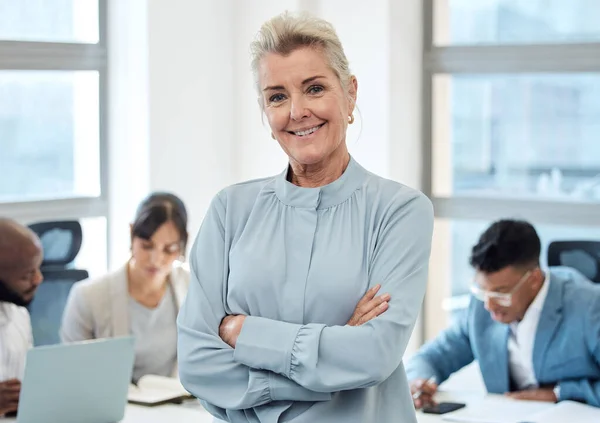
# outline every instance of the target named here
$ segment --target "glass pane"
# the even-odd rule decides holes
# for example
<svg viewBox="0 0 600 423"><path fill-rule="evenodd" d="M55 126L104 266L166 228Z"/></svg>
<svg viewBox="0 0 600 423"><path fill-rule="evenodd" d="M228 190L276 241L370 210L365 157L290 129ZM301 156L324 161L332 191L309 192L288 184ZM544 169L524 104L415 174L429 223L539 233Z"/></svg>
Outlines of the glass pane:
<svg viewBox="0 0 600 423"><path fill-rule="evenodd" d="M59 42L88 43L97 43L99 39L99 23L98 0L0 0L0 40Z"/></svg>
<svg viewBox="0 0 600 423"><path fill-rule="evenodd" d="M476 243L479 237L489 226L492 222L473 220L458 220L436 219L435 237L439 251L446 255L443 259L450 267L448 274L450 279L446 282L451 286L451 295L463 295L469 293L469 286L473 278L474 273L469 264L469 258L471 249ZM546 266L548 245L553 241L568 240L587 240L600 241L600 227L568 226L563 226L543 224L536 224L532 222L535 226L542 243L541 262L542 266Z"/></svg>
<svg viewBox="0 0 600 423"><path fill-rule="evenodd" d="M100 196L99 123L99 80L97 71L0 71L0 168L7 177L0 178L0 202Z"/></svg>
<svg viewBox="0 0 600 423"><path fill-rule="evenodd" d="M434 25L434 42L438 45L550 43L591 42L600 41L600 2L595 0L435 0Z"/></svg>
<svg viewBox="0 0 600 423"><path fill-rule="evenodd" d="M561 201L600 201L600 74L523 74L517 75L471 75L437 76L434 83L433 136L433 189L436 196L459 195L532 199L549 199Z"/></svg>

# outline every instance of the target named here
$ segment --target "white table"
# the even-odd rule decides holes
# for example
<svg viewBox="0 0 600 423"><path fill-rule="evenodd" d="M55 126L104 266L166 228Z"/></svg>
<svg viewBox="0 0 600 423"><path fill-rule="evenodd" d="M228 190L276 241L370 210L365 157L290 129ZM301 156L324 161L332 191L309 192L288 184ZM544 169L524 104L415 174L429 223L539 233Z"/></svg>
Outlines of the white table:
<svg viewBox="0 0 600 423"><path fill-rule="evenodd" d="M199 406L181 405L165 405L154 407L146 407L129 404L127 407L125 417L120 423L169 423L173 422L182 423L213 423L213 416Z"/></svg>
<svg viewBox="0 0 600 423"><path fill-rule="evenodd" d="M487 395L481 391L440 391L435 395L435 400L439 402L458 402L467 404L482 400ZM438 423L443 421L441 415L426 414L419 411L417 413L417 421L420 423Z"/></svg>
<svg viewBox="0 0 600 423"><path fill-rule="evenodd" d="M180 405L171 404L154 407L147 407L128 404L126 410L125 418L120 423L213 423L213 418L197 401L193 400ZM466 404L478 402L487 397L495 397L491 395L487 395L476 364L462 370L440 386L440 390L436 396L437 401L461 402ZM437 415L425 414L419 411L416 416L419 423L442 423L442 416ZM0 419L0 423L9 422L15 422L15 419Z"/></svg>
<svg viewBox="0 0 600 423"><path fill-rule="evenodd" d="M189 404L179 405L170 404L153 407L147 407L130 404L127 405L124 419L119 423L209 423L213 423L213 417L198 404ZM15 418L0 419L1 422L16 422Z"/></svg>
<svg viewBox="0 0 600 423"><path fill-rule="evenodd" d="M147 407L129 404L127 405L125 418L119 423L213 423L213 416L206 411L197 403L188 403L183 405L177 405L171 404L153 407ZM473 404L487 398L500 397L497 395L487 395L479 391L467 391L459 392L454 391L441 391L436 396L437 401L443 401L462 402L468 404ZM417 423L443 423L442 416L427 414L417 411ZM15 422L15 419L0 419L3 422Z"/></svg>
<svg viewBox="0 0 600 423"><path fill-rule="evenodd" d="M455 413L465 412L494 419L499 418L511 420L528 421L533 416L541 412L551 409L555 404L547 402L524 401L514 400L499 394L487 394L480 391L461 391L452 390L450 391L442 391L435 395L435 400L439 402L445 402L443 401L465 403L468 407ZM417 421L420 423L439 423L443 421L443 416L439 415L425 414L419 411L417 413Z"/></svg>

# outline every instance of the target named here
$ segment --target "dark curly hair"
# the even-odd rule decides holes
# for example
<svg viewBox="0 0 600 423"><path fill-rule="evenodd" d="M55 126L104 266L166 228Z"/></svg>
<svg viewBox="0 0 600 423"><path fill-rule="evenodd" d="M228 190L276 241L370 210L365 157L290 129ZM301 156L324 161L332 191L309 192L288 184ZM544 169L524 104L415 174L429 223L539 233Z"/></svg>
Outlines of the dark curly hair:
<svg viewBox="0 0 600 423"><path fill-rule="evenodd" d="M505 219L494 222L480 237L477 244L471 250L470 264L477 270L487 273L493 273L501 270L509 266L520 267L539 265L539 261L541 249L541 243L535 228L527 221Z"/></svg>

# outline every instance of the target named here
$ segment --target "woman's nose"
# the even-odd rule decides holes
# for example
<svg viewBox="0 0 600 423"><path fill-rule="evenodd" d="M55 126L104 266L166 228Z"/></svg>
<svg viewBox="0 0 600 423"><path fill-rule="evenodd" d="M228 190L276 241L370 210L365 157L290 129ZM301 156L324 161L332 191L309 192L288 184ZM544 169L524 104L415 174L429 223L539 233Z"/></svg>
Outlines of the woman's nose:
<svg viewBox="0 0 600 423"><path fill-rule="evenodd" d="M290 114L290 118L295 121L299 121L305 118L310 116L310 111L306 107L305 101L303 96L296 96L292 98L291 105Z"/></svg>

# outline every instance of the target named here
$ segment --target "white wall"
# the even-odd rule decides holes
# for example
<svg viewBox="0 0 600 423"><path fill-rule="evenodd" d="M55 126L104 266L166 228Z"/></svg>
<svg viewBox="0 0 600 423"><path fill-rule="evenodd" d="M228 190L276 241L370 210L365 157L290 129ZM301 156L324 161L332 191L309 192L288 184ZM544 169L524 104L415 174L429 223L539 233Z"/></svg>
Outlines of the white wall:
<svg viewBox="0 0 600 423"><path fill-rule="evenodd" d="M129 226L138 202L149 190L149 176L148 111L148 68L147 5L145 0L133 0L126 2L119 0L109 0L109 76L109 98L108 108L109 130L109 185L108 252L109 267L119 266L128 257L130 244Z"/></svg>
<svg viewBox="0 0 600 423"><path fill-rule="evenodd" d="M250 2L243 0L237 0L235 4L234 21L233 27L236 31L236 38L234 50L234 80L237 102L235 131L233 149L236 156L236 167L234 173L237 180L245 180L267 176L281 172L287 164L287 158L280 148L276 141L271 138L269 126L258 105L258 95L255 89L253 77L250 67L249 45L262 24L270 18L286 10L296 11L305 9L318 15L324 2L320 0L257 0ZM356 142L361 124L360 119L357 115L357 121L351 129L348 139L351 145L353 155L358 151L367 151L369 147L365 144L360 145ZM360 5L361 1L348 1L348 5L355 3ZM366 159L364 164L368 166L373 160ZM338 21L343 22L343 18Z"/></svg>
<svg viewBox="0 0 600 423"><path fill-rule="evenodd" d="M231 24L234 10L232 1L172 0L168 1L150 1L148 10L150 159L150 190L170 190L182 198L189 210L189 229L193 239L211 199L221 187L234 182L234 173L232 142L237 119L235 114L237 96L234 87L233 51L235 30Z"/></svg>
<svg viewBox="0 0 600 423"><path fill-rule="evenodd" d="M247 180L279 173L286 167L287 159L276 141L272 139L266 118L262 119L262 114L258 104L258 95L256 91L250 65L249 45L264 22L273 16L286 10L298 10L298 0L257 0L253 1L237 0L235 10L233 26L236 32L236 39L234 51L234 57L235 115L235 126L234 145L233 149L236 155L236 164L235 175L238 180Z"/></svg>
<svg viewBox="0 0 600 423"><path fill-rule="evenodd" d="M357 105L360 113L355 113L356 122L348 128L347 141L351 154L366 168L385 177L390 177L388 160L390 144L389 128L390 66L390 58L389 51L390 37L388 17L388 0L375 0L367 2L358 0L328 0L320 2L315 12L333 24L343 44L345 52L349 60L351 71L356 75L358 82L358 90Z"/></svg>
<svg viewBox="0 0 600 423"><path fill-rule="evenodd" d="M402 182L415 188L422 189L422 164L423 160L422 141L422 90L423 60L423 10L422 0L410 0L398 1L390 0L388 9L389 35L388 53L390 61L388 108L390 118L388 122L390 142L388 159L391 178Z"/></svg>

